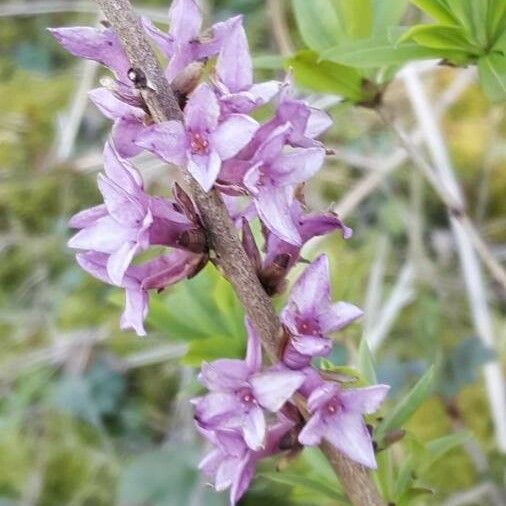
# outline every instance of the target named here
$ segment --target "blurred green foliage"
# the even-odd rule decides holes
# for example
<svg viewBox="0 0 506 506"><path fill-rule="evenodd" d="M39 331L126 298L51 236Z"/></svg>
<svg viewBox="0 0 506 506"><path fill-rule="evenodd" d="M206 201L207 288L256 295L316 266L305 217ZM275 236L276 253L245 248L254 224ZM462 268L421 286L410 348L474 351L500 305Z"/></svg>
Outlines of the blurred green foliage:
<svg viewBox="0 0 506 506"><path fill-rule="evenodd" d="M203 449L192 428L188 399L200 392L195 380L195 366L219 356L241 356L244 350L243 312L229 286L211 266L197 277L161 294L152 295L148 339L117 330L123 295L80 272L65 244L69 234L65 223L72 214L99 201L91 168L83 169L87 158L99 155L99 142L107 126L90 107L83 118L73 158L60 162L53 156L58 117L66 110L80 76L79 64L55 46L44 27L94 23L94 15L62 13L0 18L0 111L0 298L0 505L140 506L223 505L227 500L204 485L195 468ZM455 253L447 242L438 248L436 233L449 237L445 211L431 191L422 191L423 251L419 267L429 260L432 271L416 280L416 298L402 311L374 361L361 341L361 326L355 325L337 337L339 346L327 367L361 376L363 383L377 378L393 387L382 421L372 417L380 444L388 431L402 426L408 432L402 441L379 453L380 471L376 477L384 493L395 504L441 505L447 496L487 480L500 485L505 459L495 448L488 406L479 368L494 355L475 340ZM373 15L357 16L340 0L336 11L325 12L330 2L294 0L286 13L288 30L296 45L310 47L290 60L301 85L319 92L343 95L354 102L369 102L384 89L404 59L444 53L416 27L404 35L401 49L392 42L403 34L385 29L403 22L413 25L426 19L405 0L374 1ZM469 201L469 209L487 239L504 247L506 203L505 111L491 106L480 87L472 83L442 118L455 166ZM385 180L385 184L360 205L347 220L356 233L346 244L336 236L307 251L308 259L322 249L331 256L334 298L362 305L381 237L391 245L386 259L384 301L409 251L413 182L408 165ZM339 485L319 451L310 448L291 463L264 462L243 505L344 505ZM360 154L386 156L395 149L395 140L377 121L372 112L337 103L331 110L336 122L324 141ZM222 0L207 3L218 20L238 11L246 15L249 39L264 76L282 76L281 63L263 3L253 0ZM321 208L339 200L361 177L359 170L330 158L326 170L308 188L309 203ZM494 99L498 84L490 81L486 66L501 66L496 53L479 56L482 84ZM443 69L430 82L434 96L447 88L455 78L453 69ZM498 337L505 337L504 299L491 297ZM462 443L472 438L489 466L479 472ZM452 20L468 36L483 37L467 22L469 13ZM430 32L450 20L434 17L427 2L415 2L435 20ZM358 358L359 370L339 370L344 356ZM166 0L154 0L137 3L166 10ZM413 392L412 388L436 361L437 366ZM319 64L315 54L328 49L328 61ZM397 101L395 82L384 98ZM167 188L169 178L162 176L154 184ZM504 365L506 350L502 343L497 355ZM500 52L503 40L490 34ZM359 1L356 8L367 9L368 2ZM401 96L398 108L406 108Z"/></svg>

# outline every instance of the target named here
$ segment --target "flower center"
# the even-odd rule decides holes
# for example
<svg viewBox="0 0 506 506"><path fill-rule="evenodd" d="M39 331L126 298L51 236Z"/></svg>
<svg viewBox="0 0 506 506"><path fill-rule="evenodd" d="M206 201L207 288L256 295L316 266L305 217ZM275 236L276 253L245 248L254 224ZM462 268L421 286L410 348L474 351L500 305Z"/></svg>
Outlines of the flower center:
<svg viewBox="0 0 506 506"><path fill-rule="evenodd" d="M299 315L296 319L297 327L300 333L306 335L310 335L317 336L321 334L320 330L320 326L318 320L312 317L305 317Z"/></svg>
<svg viewBox="0 0 506 506"><path fill-rule="evenodd" d="M190 147L193 154L203 155L207 154L209 145L207 138L203 134L199 133L191 133L190 138Z"/></svg>
<svg viewBox="0 0 506 506"><path fill-rule="evenodd" d="M257 404L257 402L254 396L249 388L242 388L238 393L239 398L243 404L248 405L246 406L250 407Z"/></svg>
<svg viewBox="0 0 506 506"><path fill-rule="evenodd" d="M339 400L340 399L335 398L328 402L326 406L326 410L328 415L332 415L342 410L342 406Z"/></svg>

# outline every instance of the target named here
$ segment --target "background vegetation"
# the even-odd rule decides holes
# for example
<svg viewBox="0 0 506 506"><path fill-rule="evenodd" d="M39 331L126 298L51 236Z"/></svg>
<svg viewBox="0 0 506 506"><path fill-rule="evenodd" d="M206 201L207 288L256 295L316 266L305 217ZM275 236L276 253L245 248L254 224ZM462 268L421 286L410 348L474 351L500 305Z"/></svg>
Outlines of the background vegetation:
<svg viewBox="0 0 506 506"><path fill-rule="evenodd" d="M66 55L44 30L48 26L94 24L98 18L91 2L35 1L0 3L0 285L0 506L221 505L227 501L204 485L194 468L204 450L194 432L187 400L199 392L194 373L201 360L243 353L242 311L227 284L209 267L198 277L153 298L147 339L118 331L122 294L82 273L65 245L69 235L65 222L75 212L100 201L94 179L101 166L101 147L110 126L86 100L86 93L105 71ZM333 364L364 362L368 355L358 345L365 336L373 351L378 379L393 386L384 414L388 414L425 373L411 404L419 409L402 415L407 436L380 455L381 471L378 480L385 494L400 505L504 505L505 453L489 410L498 400L483 381L483 365L506 362L506 294L484 269L485 295L471 307L445 205L405 154L395 130L372 109L352 103L372 101L381 93L385 112L423 151L423 127L413 110L413 97L402 74L391 80L402 61L383 61L349 57L353 41L332 41L337 48L322 65L314 62L324 30L302 10L310 4L323 9L325 2L220 0L203 2L210 21L243 12L259 76L282 78L284 61L277 55L304 48L291 61L304 95L333 114L335 125L325 136L326 145L335 151L307 191L309 205L318 208L334 207L356 231L347 243L336 237L309 246L307 258L325 250L332 262L335 296L366 308L365 320L339 336ZM506 119L504 105L492 103L500 92L494 83L478 83L476 70L422 63L411 65L419 93L426 93L440 123L452 165L467 202L467 212L499 263L506 261ZM307 451L293 463L266 463L243 504L345 505L333 475L316 451ZM137 164L152 188L165 193L173 176L158 161L143 155ZM485 346L471 308L484 303L495 345ZM404 26L430 22L428 16L413 5L395 1ZM351 70L374 84L374 88L338 88L339 79ZM166 0L136 2L163 22L167 9ZM410 29L405 43L419 44L421 29ZM323 10L320 21L331 22ZM288 468L276 474L276 465Z"/></svg>

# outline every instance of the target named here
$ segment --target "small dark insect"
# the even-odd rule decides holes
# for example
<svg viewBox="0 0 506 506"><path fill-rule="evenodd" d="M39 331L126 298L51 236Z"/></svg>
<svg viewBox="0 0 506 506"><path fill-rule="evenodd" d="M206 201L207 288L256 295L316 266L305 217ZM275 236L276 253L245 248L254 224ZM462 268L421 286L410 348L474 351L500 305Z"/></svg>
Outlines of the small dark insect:
<svg viewBox="0 0 506 506"><path fill-rule="evenodd" d="M143 71L137 68L130 68L127 73L127 75L129 79L133 83L135 87L139 89L143 89L147 88L147 79Z"/></svg>

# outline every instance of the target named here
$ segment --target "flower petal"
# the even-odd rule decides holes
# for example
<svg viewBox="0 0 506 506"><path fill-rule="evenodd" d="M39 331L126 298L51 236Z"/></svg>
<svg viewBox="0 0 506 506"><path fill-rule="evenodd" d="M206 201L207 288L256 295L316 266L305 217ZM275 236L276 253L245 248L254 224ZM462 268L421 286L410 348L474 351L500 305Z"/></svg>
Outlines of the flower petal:
<svg viewBox="0 0 506 506"><path fill-rule="evenodd" d="M257 333L253 327L249 318L245 318L245 324L247 331L248 338L247 343L247 350L246 355L245 362L250 373L256 372L261 369L262 361L262 356L261 343Z"/></svg>
<svg viewBox="0 0 506 506"><path fill-rule="evenodd" d="M104 168L106 174L108 178L125 191L131 195L136 195L143 187L142 178L136 169L128 162L121 158L114 146L109 141L105 145L103 154Z"/></svg>
<svg viewBox="0 0 506 506"><path fill-rule="evenodd" d="M119 155L125 158L132 158L141 152L142 148L136 144L137 137L144 127L143 123L134 116L126 116L118 119L114 124L112 130L112 138Z"/></svg>
<svg viewBox="0 0 506 506"><path fill-rule="evenodd" d="M321 313L318 317L320 323L320 327L323 334L327 334L346 327L363 314L362 310L352 304L345 302L338 302L334 304L327 310Z"/></svg>
<svg viewBox="0 0 506 506"><path fill-rule="evenodd" d="M339 387L334 383L327 382L317 387L308 398L308 410L312 413L320 409L335 396L340 395L341 391Z"/></svg>
<svg viewBox="0 0 506 506"><path fill-rule="evenodd" d="M388 385L381 384L357 389L343 390L340 395L341 400L345 406L346 410L362 414L372 414L378 409L385 399L390 388Z"/></svg>
<svg viewBox="0 0 506 506"><path fill-rule="evenodd" d="M307 335L296 335L291 338L291 343L296 350L303 355L314 357L321 357L328 356L332 349L332 343L331 339L317 336Z"/></svg>
<svg viewBox="0 0 506 506"><path fill-rule="evenodd" d="M346 455L351 459L369 468L375 469L377 466L373 447L371 437L361 415L342 412L327 421L324 435L325 439L337 449Z"/></svg>
<svg viewBox="0 0 506 506"><path fill-rule="evenodd" d="M69 220L68 225L70 228L81 229L88 227L92 225L99 219L107 215L108 213L106 206L103 204L101 204L82 211L76 214Z"/></svg>
<svg viewBox="0 0 506 506"><path fill-rule="evenodd" d="M212 135L212 142L214 147L223 161L233 157L250 142L254 134L258 128L258 123L248 116L240 114L232 114L223 122L219 125Z"/></svg>
<svg viewBox="0 0 506 506"><path fill-rule="evenodd" d="M184 109L185 121L186 128L191 131L196 133L203 132L211 132L215 130L218 124L218 120L220 113L218 100L215 94L211 88L207 83L201 83L191 95Z"/></svg>
<svg viewBox="0 0 506 506"><path fill-rule="evenodd" d="M332 119L326 112L316 108L310 107L310 114L308 118L306 128L304 133L306 137L313 139L317 137L330 127L333 123Z"/></svg>
<svg viewBox="0 0 506 506"><path fill-rule="evenodd" d="M237 469L236 475L231 488L230 495L230 504L233 506L240 500L248 488L255 473L255 462L247 455L240 463Z"/></svg>
<svg viewBox="0 0 506 506"><path fill-rule="evenodd" d="M201 372L199 376L199 381L208 389L212 391L233 391L243 385L249 377L250 373L244 361L232 359L220 359L209 363L204 362L201 367Z"/></svg>
<svg viewBox="0 0 506 506"><path fill-rule="evenodd" d="M301 431L298 438L300 443L305 446L316 446L320 444L322 438L325 431L325 425L321 419L319 413L315 413L309 420L305 425Z"/></svg>
<svg viewBox="0 0 506 506"><path fill-rule="evenodd" d="M169 11L169 16L170 28L169 33L174 39L176 44L182 44L190 41L198 36L202 23L202 14L200 9L194 0L174 0Z"/></svg>
<svg viewBox="0 0 506 506"><path fill-rule="evenodd" d="M177 165L181 165L185 163L186 159L186 135L183 125L177 121L169 121L144 128L138 135L136 142L138 146L152 152L167 162Z"/></svg>
<svg viewBox="0 0 506 506"><path fill-rule="evenodd" d="M243 416L242 430L244 439L249 448L253 450L259 450L264 446L266 433L266 424L263 410L257 406L249 410L250 411Z"/></svg>
<svg viewBox="0 0 506 506"><path fill-rule="evenodd" d="M204 427L211 428L216 428L232 419L241 415L243 411L242 406L234 394L219 392L212 392L199 399L195 406L195 417Z"/></svg>
<svg viewBox="0 0 506 506"><path fill-rule="evenodd" d="M238 23L234 27L232 32L230 33L219 54L216 67L218 77L223 84L232 92L236 92L249 89L253 82L253 68L246 35L242 23Z"/></svg>
<svg viewBox="0 0 506 506"><path fill-rule="evenodd" d="M296 147L293 151L280 155L272 164L271 168L273 176L278 184L283 185L299 184L305 182L315 175L321 167L323 163L325 155L325 150L318 148L311 148L305 149Z"/></svg>
<svg viewBox="0 0 506 506"><path fill-rule="evenodd" d="M140 248L136 242L126 242L116 251L112 254L110 256L107 263L107 272L112 282L117 285L121 286L126 271L132 261L134 256L136 255Z"/></svg>
<svg viewBox="0 0 506 506"><path fill-rule="evenodd" d="M266 226L277 236L290 244L301 245L301 238L297 228L292 219L290 211L290 207L293 200L293 188L289 187L280 188L272 186L264 186L254 197L257 210L260 217Z"/></svg>
<svg viewBox="0 0 506 506"><path fill-rule="evenodd" d="M261 406L273 412L277 412L289 399L303 383L305 379L305 375L301 372L288 370L276 371L270 370L253 376L250 380L255 398Z"/></svg>
<svg viewBox="0 0 506 506"><path fill-rule="evenodd" d="M151 39L155 42L162 52L165 57L169 59L171 58L174 52L174 37L162 31L156 27L148 17L142 16L141 20L143 27Z"/></svg>
<svg viewBox="0 0 506 506"><path fill-rule="evenodd" d="M136 332L138 336L145 336L146 334L143 323L148 311L148 293L139 287L137 288L129 288L125 289L125 308L120 321L120 328L123 330L132 328Z"/></svg>
<svg viewBox="0 0 506 506"><path fill-rule="evenodd" d="M187 167L189 172L197 181L203 189L207 192L212 188L219 174L221 166L221 159L216 151L211 151L208 156L192 155L189 158Z"/></svg>

